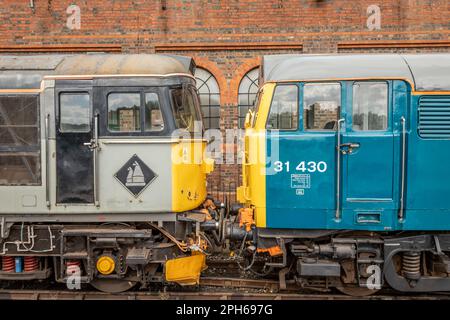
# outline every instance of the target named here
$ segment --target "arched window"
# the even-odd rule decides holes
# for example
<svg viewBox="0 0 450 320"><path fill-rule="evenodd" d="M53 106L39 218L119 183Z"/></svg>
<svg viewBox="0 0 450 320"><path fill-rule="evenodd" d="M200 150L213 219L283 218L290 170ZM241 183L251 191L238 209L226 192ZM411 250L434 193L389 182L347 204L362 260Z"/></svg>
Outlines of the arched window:
<svg viewBox="0 0 450 320"><path fill-rule="evenodd" d="M245 117L249 109L254 105L258 90L259 78L259 73L258 68L255 68L246 73L242 79L239 86L238 93L238 122L239 128L244 128Z"/></svg>
<svg viewBox="0 0 450 320"><path fill-rule="evenodd" d="M204 69L200 68L196 68L195 75L197 87L199 94L200 100L203 116L203 122L206 130L211 128L218 129L220 126L220 92L218 84L214 76L208 71Z"/></svg>

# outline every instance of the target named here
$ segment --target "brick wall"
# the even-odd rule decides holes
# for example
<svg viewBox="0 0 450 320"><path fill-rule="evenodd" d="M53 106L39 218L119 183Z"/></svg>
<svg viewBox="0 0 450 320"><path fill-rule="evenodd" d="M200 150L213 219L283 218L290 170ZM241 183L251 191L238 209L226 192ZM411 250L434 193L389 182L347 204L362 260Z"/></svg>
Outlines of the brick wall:
<svg viewBox="0 0 450 320"><path fill-rule="evenodd" d="M184 54L194 56L199 66L208 70L215 76L221 90L221 128L233 128L237 126L237 94L240 81L248 71L258 66L261 55L279 53L391 52L411 52L450 51L450 0L362 0L358 1L336 0L158 0L151 1L141 0L128 1L114 0L22 0L2 0L0 8L0 52L9 52L108 51L132 53L161 53ZM229 185L233 188L238 175L237 165L224 165L219 167L210 182L211 187ZM80 15L76 15L78 8Z"/></svg>

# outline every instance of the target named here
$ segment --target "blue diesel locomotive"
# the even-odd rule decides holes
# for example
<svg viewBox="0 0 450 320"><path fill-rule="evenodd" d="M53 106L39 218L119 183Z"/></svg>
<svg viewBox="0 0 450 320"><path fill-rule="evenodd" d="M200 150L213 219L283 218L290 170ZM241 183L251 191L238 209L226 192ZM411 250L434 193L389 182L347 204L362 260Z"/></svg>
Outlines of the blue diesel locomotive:
<svg viewBox="0 0 450 320"><path fill-rule="evenodd" d="M250 248L257 254L269 255L272 261L266 263L267 268L280 270L280 279L291 273L304 286L333 286L351 295L371 294L386 285L403 292L450 291L450 185L450 54L425 54L409 55L379 54L373 55L286 55L264 56L261 70L261 86L255 109L247 114L242 186L238 190L238 199L243 205L238 214L241 228L246 228L246 240L251 236L256 246ZM230 237L238 235L238 225L229 223L226 229Z"/></svg>

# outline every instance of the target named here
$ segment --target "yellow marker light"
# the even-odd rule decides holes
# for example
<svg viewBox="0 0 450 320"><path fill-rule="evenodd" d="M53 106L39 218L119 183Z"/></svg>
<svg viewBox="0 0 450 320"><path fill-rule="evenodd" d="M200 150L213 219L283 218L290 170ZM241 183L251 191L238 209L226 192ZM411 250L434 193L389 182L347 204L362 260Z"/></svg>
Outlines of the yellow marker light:
<svg viewBox="0 0 450 320"><path fill-rule="evenodd" d="M96 265L97 269L101 274L107 275L111 274L114 271L115 267L115 263L113 259L111 257L107 256L101 256L97 261Z"/></svg>

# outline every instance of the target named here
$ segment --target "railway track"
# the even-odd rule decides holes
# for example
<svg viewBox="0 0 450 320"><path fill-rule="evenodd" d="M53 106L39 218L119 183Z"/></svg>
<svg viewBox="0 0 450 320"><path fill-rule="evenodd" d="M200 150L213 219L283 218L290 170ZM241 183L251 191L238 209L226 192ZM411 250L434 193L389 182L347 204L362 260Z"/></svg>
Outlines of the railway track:
<svg viewBox="0 0 450 320"><path fill-rule="evenodd" d="M36 288L12 289L4 288L0 289L0 300L217 300L223 301L230 300L324 300L450 300L450 294L445 293L429 294L400 294L389 290L385 290L379 294L363 297L353 297L331 292L310 292L297 288L294 292L294 286L288 286L288 290L280 291L276 280L262 280L222 277L203 277L198 288L183 289L171 287L162 288L158 291L130 291L113 294L90 290L64 290L60 286L53 290Z"/></svg>
<svg viewBox="0 0 450 320"><path fill-rule="evenodd" d="M352 297L336 294L306 294L284 293L262 293L226 292L211 292L207 291L193 292L129 292L117 294L113 294L98 292L82 291L40 290L6 290L0 289L0 300L212 300L216 301L237 300L303 300L387 300L450 300L450 296L440 295L402 295L398 296L390 295L377 295L366 297Z"/></svg>

